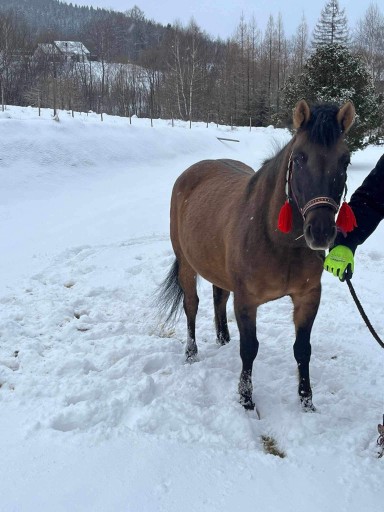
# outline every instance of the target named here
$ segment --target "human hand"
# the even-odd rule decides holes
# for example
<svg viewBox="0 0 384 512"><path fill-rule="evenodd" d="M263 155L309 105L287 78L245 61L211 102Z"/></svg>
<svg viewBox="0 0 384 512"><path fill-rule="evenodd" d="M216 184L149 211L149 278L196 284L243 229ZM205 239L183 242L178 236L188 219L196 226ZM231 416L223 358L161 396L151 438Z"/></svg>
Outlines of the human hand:
<svg viewBox="0 0 384 512"><path fill-rule="evenodd" d="M354 268L354 256L351 250L347 247L342 245L338 245L333 248L329 253L325 259L324 264L324 269L340 279L343 282L347 276L350 280L353 274Z"/></svg>

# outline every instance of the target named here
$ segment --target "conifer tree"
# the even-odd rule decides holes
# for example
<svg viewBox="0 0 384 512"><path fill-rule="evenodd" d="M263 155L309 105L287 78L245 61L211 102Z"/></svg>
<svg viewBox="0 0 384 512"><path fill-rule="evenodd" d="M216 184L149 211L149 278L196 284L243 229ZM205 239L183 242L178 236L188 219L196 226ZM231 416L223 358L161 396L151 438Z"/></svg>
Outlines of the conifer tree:
<svg viewBox="0 0 384 512"><path fill-rule="evenodd" d="M340 10L338 0L328 0L321 12L321 16L316 25L313 32L313 36L312 45L314 49L325 44L342 44L347 45L349 41L349 32L347 18L345 13L345 9Z"/></svg>
<svg viewBox="0 0 384 512"><path fill-rule="evenodd" d="M302 73L296 77L289 77L284 86L284 94L287 118L298 99L304 98L311 103L334 103L340 105L349 100L354 103L357 115L355 123L347 137L350 149L353 151L364 148L367 144L379 142L381 128L384 123L383 114L383 98L375 92L372 78L361 58L352 54L348 48L339 44L324 44L319 47L305 65Z"/></svg>

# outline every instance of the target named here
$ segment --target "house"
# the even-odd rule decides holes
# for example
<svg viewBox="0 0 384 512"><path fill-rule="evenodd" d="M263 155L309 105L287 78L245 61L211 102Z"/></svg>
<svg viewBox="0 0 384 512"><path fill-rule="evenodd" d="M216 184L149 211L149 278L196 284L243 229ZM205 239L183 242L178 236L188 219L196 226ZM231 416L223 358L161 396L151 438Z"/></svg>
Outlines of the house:
<svg viewBox="0 0 384 512"><path fill-rule="evenodd" d="M52 61L83 62L88 62L92 56L89 51L82 42L72 41L55 41L52 43L39 43L33 57L38 58L45 57Z"/></svg>
<svg viewBox="0 0 384 512"><path fill-rule="evenodd" d="M85 62L89 60L90 56L90 52L84 45L82 42L70 41L54 41L55 45L61 53L61 54L65 56L67 61Z"/></svg>

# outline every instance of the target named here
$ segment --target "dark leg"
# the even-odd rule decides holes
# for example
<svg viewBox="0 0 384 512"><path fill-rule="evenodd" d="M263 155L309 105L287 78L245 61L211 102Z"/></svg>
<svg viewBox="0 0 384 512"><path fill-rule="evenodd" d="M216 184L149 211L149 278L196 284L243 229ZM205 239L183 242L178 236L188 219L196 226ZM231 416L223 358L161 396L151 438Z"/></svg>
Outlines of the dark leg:
<svg viewBox="0 0 384 512"><path fill-rule="evenodd" d="M187 319L187 343L185 353L187 362L193 362L196 360L198 351L195 336L195 326L199 300L196 291L196 273L188 263L182 258L179 259L179 282L184 294L183 306Z"/></svg>
<svg viewBox="0 0 384 512"><path fill-rule="evenodd" d="M215 316L215 320L217 339L217 343L220 345L225 345L230 341L230 337L228 329L227 321L226 306L230 293L229 291L220 288L213 285L213 295Z"/></svg>
<svg viewBox="0 0 384 512"><path fill-rule="evenodd" d="M259 343L256 337L256 306L245 304L238 299L235 293L234 304L236 317L240 335L240 354L242 362L242 370L240 376L239 386L240 402L246 409L253 410L255 407L252 397L253 388L252 381L252 373L253 363L256 357L258 351Z"/></svg>
<svg viewBox="0 0 384 512"><path fill-rule="evenodd" d="M299 379L298 393L304 410L316 411L312 401L312 394L309 371L309 365L311 354L311 350L310 337L313 323L317 313L320 300L321 286L305 295L293 295L292 298L294 306L294 320L296 331L296 339L293 347L294 351L294 355L298 365Z"/></svg>

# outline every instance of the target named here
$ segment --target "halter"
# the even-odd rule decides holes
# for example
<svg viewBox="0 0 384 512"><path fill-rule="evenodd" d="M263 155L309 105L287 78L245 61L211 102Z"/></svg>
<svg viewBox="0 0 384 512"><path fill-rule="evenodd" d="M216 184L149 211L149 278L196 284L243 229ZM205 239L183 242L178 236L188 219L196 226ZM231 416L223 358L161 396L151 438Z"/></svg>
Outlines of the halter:
<svg viewBox="0 0 384 512"><path fill-rule="evenodd" d="M329 206L333 208L335 215L339 210L339 206L333 198L326 196L318 196L310 200L302 207L299 205L296 197L292 190L291 184L292 176L292 151L289 156L285 187L286 200L280 211L278 221L278 229L285 233L289 233L292 229L293 225L293 221L290 190L292 191L292 195L304 221L307 214L310 210L318 206ZM345 183L343 202L336 223L338 229L344 233L351 231L357 226L356 219L352 210L346 202L347 186Z"/></svg>
<svg viewBox="0 0 384 512"><path fill-rule="evenodd" d="M287 171L286 176L286 183L285 190L288 202L291 198L289 191L290 189L295 202L304 220L306 215L312 208L323 205L333 207L335 214L339 211L339 206L333 198L326 196L318 196L309 200L302 208L300 206L296 197L293 192L291 184L293 164L292 163L292 153L291 151L289 158ZM347 191L345 186L344 200Z"/></svg>
<svg viewBox="0 0 384 512"><path fill-rule="evenodd" d="M300 210L303 217L305 220L305 216L310 209L319 205L328 205L332 207L335 211L336 214L339 209L339 205L331 198L326 196L319 196L307 202ZM295 197L296 203L297 201Z"/></svg>

